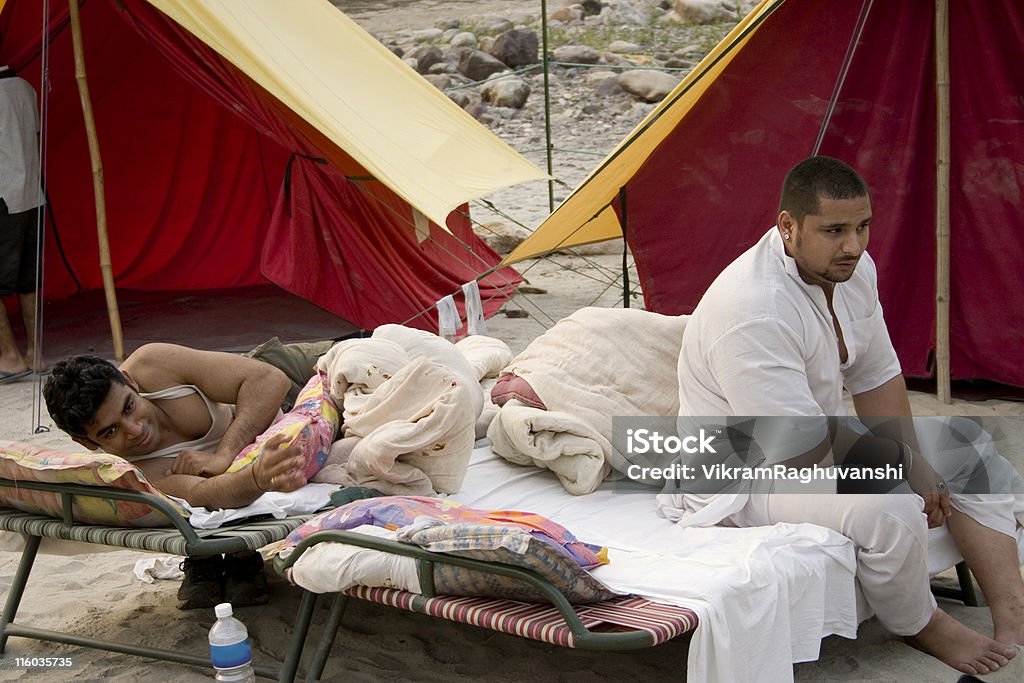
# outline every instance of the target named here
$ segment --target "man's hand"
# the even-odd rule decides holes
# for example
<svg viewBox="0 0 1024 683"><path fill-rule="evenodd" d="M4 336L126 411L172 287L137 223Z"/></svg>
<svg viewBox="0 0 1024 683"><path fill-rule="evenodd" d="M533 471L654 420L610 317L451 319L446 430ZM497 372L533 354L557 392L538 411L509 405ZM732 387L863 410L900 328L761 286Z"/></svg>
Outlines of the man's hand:
<svg viewBox="0 0 1024 683"><path fill-rule="evenodd" d="M928 528L935 528L943 525L952 513L949 491L945 481L940 477L922 455L907 448L911 460L904 466L909 467L908 483L911 487L924 501L924 512L928 520Z"/></svg>
<svg viewBox="0 0 1024 683"><path fill-rule="evenodd" d="M302 487L307 483L304 471L305 460L299 445L286 443L288 437L283 434L276 434L265 443L262 454L253 464L252 474L259 488L264 491L277 491L290 492Z"/></svg>
<svg viewBox="0 0 1024 683"><path fill-rule="evenodd" d="M182 451L176 458L174 462L165 474L189 474L204 477L210 477L224 473L230 465L234 458L231 454L222 454L190 449Z"/></svg>

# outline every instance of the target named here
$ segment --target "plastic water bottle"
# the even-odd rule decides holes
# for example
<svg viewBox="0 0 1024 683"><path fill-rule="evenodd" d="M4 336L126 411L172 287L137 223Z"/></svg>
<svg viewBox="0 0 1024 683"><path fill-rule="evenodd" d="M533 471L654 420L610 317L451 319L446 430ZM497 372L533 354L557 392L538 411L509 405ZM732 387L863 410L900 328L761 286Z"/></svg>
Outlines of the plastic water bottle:
<svg viewBox="0 0 1024 683"><path fill-rule="evenodd" d="M232 616L233 610L230 603L222 603L215 606L216 621L210 629L208 638L210 646L211 660L216 671L215 680L234 683L255 683L255 674L251 665L252 653L247 630L243 623Z"/></svg>

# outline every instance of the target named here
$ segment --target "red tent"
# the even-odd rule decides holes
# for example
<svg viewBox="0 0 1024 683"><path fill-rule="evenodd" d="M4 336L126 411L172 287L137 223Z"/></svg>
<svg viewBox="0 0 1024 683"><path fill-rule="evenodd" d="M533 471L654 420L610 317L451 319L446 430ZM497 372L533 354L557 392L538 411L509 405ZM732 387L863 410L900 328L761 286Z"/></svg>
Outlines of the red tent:
<svg viewBox="0 0 1024 683"><path fill-rule="evenodd" d="M105 174L106 200L114 275L117 287L144 291L221 289L271 282L367 329L391 321L435 329L434 302L495 265L500 259L473 234L466 211L451 213L447 232L431 224L428 240L417 239L415 210L346 153L205 44L143 0L89 0L80 7L85 56ZM45 296L50 299L101 287L89 156L74 72L67 3L53 2L48 23L47 157L43 167L49 207L66 260L59 259L52 228L47 230ZM9 64L40 91L43 20L40 0L8 0L0 17L0 63ZM505 267L480 280L486 314L493 313L521 281L516 271Z"/></svg>
<svg viewBox="0 0 1024 683"><path fill-rule="evenodd" d="M874 214L869 251L878 263L880 294L895 347L907 376L925 377L933 375L936 316L936 133L935 3L921 0L788 0L763 3L754 13L762 21L742 25L728 40L740 46L728 53L731 60L693 103L686 100L702 70L712 71L724 56L714 52L534 234L542 245L546 229L562 244L587 241L586 229L609 204L620 214L619 188L625 187L627 239L637 263L648 309L667 314L690 313L717 274L774 223L782 177L796 162L810 155L825 121L819 153L842 158L860 171L871 187ZM951 293L950 320L951 378L981 378L1024 387L1024 289L1020 285L1024 239L1024 5L1019 0L949 0ZM657 130L657 119L685 106L677 121L633 169L622 170L633 141ZM520 256L530 256L529 240L520 246ZM835 92L835 111L827 115Z"/></svg>

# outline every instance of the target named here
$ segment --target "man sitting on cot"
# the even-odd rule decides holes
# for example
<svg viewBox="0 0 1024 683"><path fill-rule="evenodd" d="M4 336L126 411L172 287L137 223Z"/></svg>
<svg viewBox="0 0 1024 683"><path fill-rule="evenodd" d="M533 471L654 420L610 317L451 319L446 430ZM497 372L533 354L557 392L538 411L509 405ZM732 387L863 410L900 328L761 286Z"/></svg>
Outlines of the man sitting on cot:
<svg viewBox="0 0 1024 683"><path fill-rule="evenodd" d="M878 301L876 268L866 250L873 217L869 191L863 179L848 165L828 157L812 157L792 168L783 185L777 224L721 273L705 294L685 327L678 368L681 416L846 416L843 389L849 389L858 418L874 433L870 456L905 465L914 495L808 494L746 491L731 495L693 491L659 497L662 511L685 525L723 524L742 527L792 523L817 523L849 537L857 547L857 578L868 605L886 628L963 673L985 674L1005 666L1024 639L1024 586L1017 560L1012 493L957 494L944 479L920 453L903 376ZM927 528L945 525L988 599L995 629L992 639L967 627L939 608L929 589ZM823 443L839 464L838 443Z"/></svg>
<svg viewBox="0 0 1024 683"><path fill-rule="evenodd" d="M266 363L234 354L197 350L171 344L155 343L142 346L128 357L119 368L96 356L78 355L56 363L43 391L48 410L56 425L84 447L120 456L136 465L154 486L193 505L212 509L245 507L267 491L293 491L306 484L303 456L297 446L285 444L282 434L269 439L261 457L250 467L229 473L225 472L236 455L272 424L291 383L282 371ZM186 576L178 595L181 609L213 606L224 599L236 605L265 603L268 597L260 556L256 553L242 553L223 558L186 559L183 567ZM227 579L221 596L221 576Z"/></svg>

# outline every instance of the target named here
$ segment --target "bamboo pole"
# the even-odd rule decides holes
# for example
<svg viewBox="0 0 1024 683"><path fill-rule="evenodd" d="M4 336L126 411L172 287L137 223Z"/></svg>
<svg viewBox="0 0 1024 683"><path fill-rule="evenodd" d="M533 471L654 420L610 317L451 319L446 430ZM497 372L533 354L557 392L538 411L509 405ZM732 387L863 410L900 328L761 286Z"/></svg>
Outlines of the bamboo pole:
<svg viewBox="0 0 1024 683"><path fill-rule="evenodd" d="M103 169L85 67L80 21L78 0L69 0L69 5L75 66L75 76L78 86L85 125L92 168L96 213L100 264L112 337L115 358L119 361L124 360L124 349L122 329L115 290L107 231Z"/></svg>
<svg viewBox="0 0 1024 683"><path fill-rule="evenodd" d="M936 363L937 393L939 400L946 404L951 404L950 341L950 215L949 203L950 181L950 122L949 99L949 35L948 0L935 0L935 44L937 125L936 158Z"/></svg>

